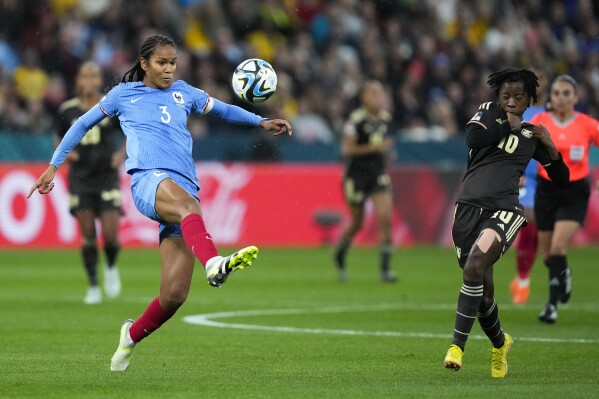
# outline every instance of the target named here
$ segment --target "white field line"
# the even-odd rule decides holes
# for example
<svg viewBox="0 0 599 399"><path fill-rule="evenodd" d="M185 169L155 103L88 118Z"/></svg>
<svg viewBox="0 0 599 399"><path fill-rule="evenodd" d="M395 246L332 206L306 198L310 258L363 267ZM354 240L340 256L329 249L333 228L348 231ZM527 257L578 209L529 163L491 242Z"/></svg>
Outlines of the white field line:
<svg viewBox="0 0 599 399"><path fill-rule="evenodd" d="M289 333L318 334L324 334L354 336L370 336L439 339L451 339L451 334L439 334L416 332L382 331L372 331L337 329L307 328L284 326L273 326L217 321L213 319L223 319L235 317L246 317L270 315L293 315L327 313L340 313L405 309L409 307L392 305L381 305L379 306L342 306L313 309L262 309L239 311L213 313L185 316L183 320L188 323L197 325L220 328L261 331L269 331ZM595 344L599 343L599 339L587 339L573 338L569 339L534 337L517 337L516 341L521 341L545 343L562 343ZM414 306L413 309L426 310L448 310L450 305L425 305L423 306ZM471 335L469 339L487 340L487 336L477 335ZM454 304L451 309L455 308Z"/></svg>

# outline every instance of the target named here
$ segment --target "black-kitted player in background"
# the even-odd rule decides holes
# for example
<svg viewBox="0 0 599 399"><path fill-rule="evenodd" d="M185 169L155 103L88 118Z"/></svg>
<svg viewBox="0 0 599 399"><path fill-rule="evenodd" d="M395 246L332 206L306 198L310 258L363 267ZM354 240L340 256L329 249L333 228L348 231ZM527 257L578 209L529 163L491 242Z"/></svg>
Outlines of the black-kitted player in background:
<svg viewBox="0 0 599 399"><path fill-rule="evenodd" d="M392 251L392 201L391 182L386 170L393 151L393 141L390 135L391 115L384 109L385 93L380 81L370 81L365 83L360 96L361 106L350 114L344 128L341 152L347 161L343 181L345 198L350 208L351 223L343 233L336 247L334 258L338 271L340 281L345 281L347 277L345 265L345 258L353 239L362 226L364 215L364 204L367 199L371 199L378 218L381 278L382 282L395 282L396 276L390 267Z"/></svg>
<svg viewBox="0 0 599 399"><path fill-rule="evenodd" d="M493 265L513 243L520 228L526 221L523 215L523 206L518 202L519 180L531 158L536 159L544 167L554 184L562 187L568 184L569 172L547 131L542 125L536 126L523 122L522 115L528 106L536 101L537 76L528 70L510 68L491 74L487 82L499 98L498 103L488 102L481 104L478 111L467 124L466 142L469 149L469 157L466 172L456 205L452 235L459 265L463 270L463 282L459 294L452 343L444 360L445 367L456 370L461 368L464 348L474 322L477 317L481 327L493 344L491 374L493 378L503 378L507 373L507 354L513 341L511 337L501 329L497 305L494 299Z"/></svg>
<svg viewBox="0 0 599 399"><path fill-rule="evenodd" d="M88 131L77 147L69 153L67 160L70 164L68 178L70 197L70 211L77 220L82 236L82 256L89 283L88 289L84 301L87 305L101 303L102 298L97 276L98 248L95 222L96 218L100 220L106 260L104 272L104 290L109 297L117 297L122 289L116 261L119 250L118 231L119 218L121 213L121 196L118 169L125 157L125 146L118 146L115 140L122 137L118 123L107 117L97 125ZM102 95L101 90L103 83L100 67L96 63L89 61L81 65L76 78L77 96L63 103L59 108L56 131L56 145L71 126L82 115L98 103Z"/></svg>

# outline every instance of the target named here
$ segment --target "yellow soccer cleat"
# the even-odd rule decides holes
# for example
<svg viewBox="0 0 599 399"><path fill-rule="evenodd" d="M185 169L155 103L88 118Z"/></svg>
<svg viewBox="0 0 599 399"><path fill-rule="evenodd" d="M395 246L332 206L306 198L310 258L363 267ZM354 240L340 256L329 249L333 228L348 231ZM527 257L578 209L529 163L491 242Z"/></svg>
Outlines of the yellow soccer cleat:
<svg viewBox="0 0 599 399"><path fill-rule="evenodd" d="M229 274L238 269L243 269L247 266L251 265L253 260L258 257L258 248L254 246L249 246L238 251L227 257L218 256L213 258L208 261L206 266L207 280L210 285L216 287L220 287L226 280Z"/></svg>
<svg viewBox="0 0 599 399"><path fill-rule="evenodd" d="M492 356L492 365L491 372L492 378L504 378L508 371L507 355L513 343L512 337L508 334L504 332L505 341L503 346L499 348L491 348Z"/></svg>
<svg viewBox="0 0 599 399"><path fill-rule="evenodd" d="M120 334L119 344L116 351L113 356L111 360L111 371L124 371L128 368L133 354L133 350L135 347L135 343L131 339L129 335L129 330L135 321L128 319L123 322L121 327Z"/></svg>
<svg viewBox="0 0 599 399"><path fill-rule="evenodd" d="M457 372L462 366L462 362L463 352L461 348L456 345L452 344L450 347L444 360L444 364L447 369L452 369Z"/></svg>

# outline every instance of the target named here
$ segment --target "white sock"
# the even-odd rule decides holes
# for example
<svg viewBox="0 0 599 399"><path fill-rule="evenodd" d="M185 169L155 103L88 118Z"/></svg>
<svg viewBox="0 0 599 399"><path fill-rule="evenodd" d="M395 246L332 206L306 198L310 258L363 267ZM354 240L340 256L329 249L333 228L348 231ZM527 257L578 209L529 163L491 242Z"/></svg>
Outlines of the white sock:
<svg viewBox="0 0 599 399"><path fill-rule="evenodd" d="M519 288L523 288L528 287L530 282L530 278L527 278L523 279L519 278L518 281L518 286Z"/></svg>

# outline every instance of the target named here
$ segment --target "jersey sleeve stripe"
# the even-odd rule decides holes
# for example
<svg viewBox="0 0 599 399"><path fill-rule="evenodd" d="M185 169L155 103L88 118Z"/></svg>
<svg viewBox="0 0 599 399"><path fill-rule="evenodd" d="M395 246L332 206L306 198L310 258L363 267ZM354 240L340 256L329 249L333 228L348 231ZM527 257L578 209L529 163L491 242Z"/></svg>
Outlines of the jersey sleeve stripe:
<svg viewBox="0 0 599 399"><path fill-rule="evenodd" d="M103 109L101 104L98 104L98 105L100 109L106 116L111 117L113 116L108 113Z"/></svg>
<svg viewBox="0 0 599 399"><path fill-rule="evenodd" d="M472 120L466 123L468 124L465 125L473 124L477 124L481 126L485 129L487 129L487 127L483 124L482 123L477 121L472 121Z"/></svg>
<svg viewBox="0 0 599 399"><path fill-rule="evenodd" d="M202 109L202 114L207 114L213 107L214 103L211 96L208 96L206 103Z"/></svg>

